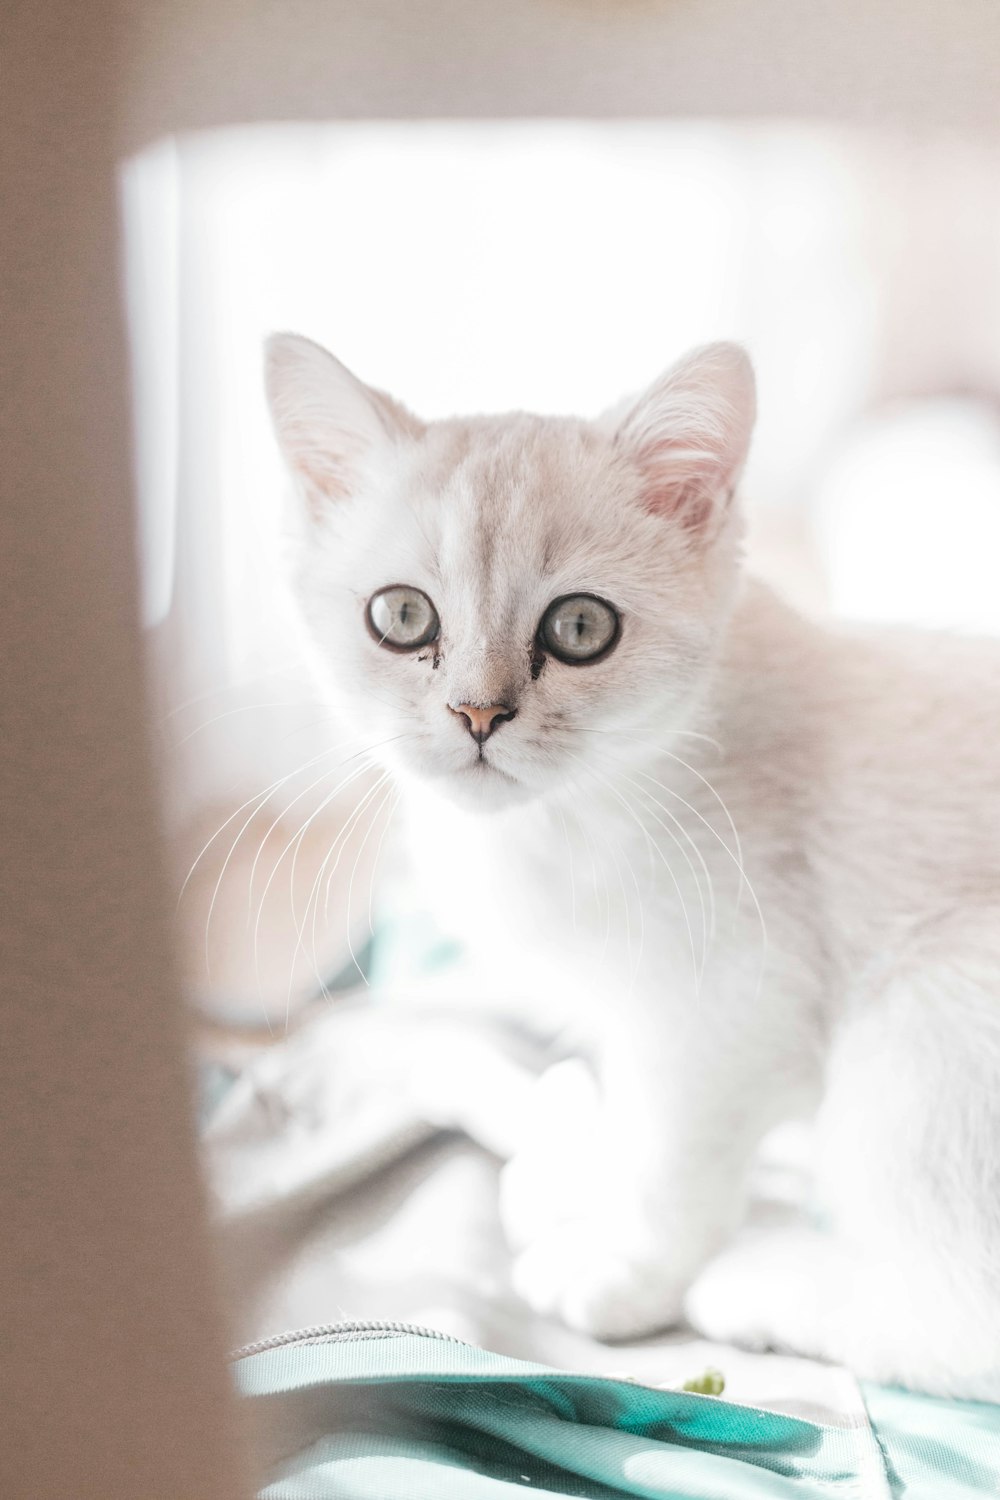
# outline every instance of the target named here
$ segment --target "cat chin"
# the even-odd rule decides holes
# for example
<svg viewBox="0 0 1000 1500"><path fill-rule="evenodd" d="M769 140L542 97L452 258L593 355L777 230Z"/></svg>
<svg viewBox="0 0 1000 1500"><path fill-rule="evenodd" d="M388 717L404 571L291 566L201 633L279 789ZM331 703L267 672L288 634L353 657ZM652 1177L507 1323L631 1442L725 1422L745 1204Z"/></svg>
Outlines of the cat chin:
<svg viewBox="0 0 1000 1500"><path fill-rule="evenodd" d="M464 772L448 777L443 785L447 795L462 807L484 814L499 812L516 805L521 805L531 800L537 795L536 791L494 767L477 765Z"/></svg>
<svg viewBox="0 0 1000 1500"><path fill-rule="evenodd" d="M419 778L431 786L436 794L465 810L486 815L530 802L538 795L538 791L496 767L485 762L474 762L466 767Z"/></svg>

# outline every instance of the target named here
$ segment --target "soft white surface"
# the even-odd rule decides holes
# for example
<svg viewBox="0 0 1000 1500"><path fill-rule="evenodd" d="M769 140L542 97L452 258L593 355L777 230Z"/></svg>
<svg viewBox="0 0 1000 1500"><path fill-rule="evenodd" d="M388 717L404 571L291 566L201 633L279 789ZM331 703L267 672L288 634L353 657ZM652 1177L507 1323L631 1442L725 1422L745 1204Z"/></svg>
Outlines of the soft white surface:
<svg viewBox="0 0 1000 1500"><path fill-rule="evenodd" d="M399 1319L437 1328L506 1354L576 1370L627 1375L649 1384L676 1384L713 1364L725 1372L727 1398L831 1423L867 1425L854 1378L840 1367L774 1354L752 1354L675 1331L633 1344L606 1345L534 1315L510 1290L509 1259L497 1212L500 1156L516 1147L518 1134L553 1104L580 1130L587 1130L588 1085L577 1063L545 1067L539 1053L486 1020L431 1012L405 1014L367 998L338 1002L328 1015L264 1054L240 1076L208 1124L205 1146L234 1293L236 1336L243 1343L307 1325L357 1318ZM760 1176L759 1220L793 1216L803 1180L794 1156L800 1142L787 1135Z"/></svg>

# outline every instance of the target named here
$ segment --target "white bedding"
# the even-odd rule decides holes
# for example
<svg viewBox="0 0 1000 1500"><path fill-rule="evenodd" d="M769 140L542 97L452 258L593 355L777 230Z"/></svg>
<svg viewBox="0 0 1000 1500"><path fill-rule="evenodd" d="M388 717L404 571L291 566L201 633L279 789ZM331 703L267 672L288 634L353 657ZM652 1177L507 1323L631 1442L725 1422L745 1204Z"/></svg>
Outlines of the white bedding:
<svg viewBox="0 0 1000 1500"><path fill-rule="evenodd" d="M332 1001L328 1013L257 1057L243 1070L209 1118L203 1141L234 1303L232 1317L237 1342L244 1343L303 1326L353 1319L403 1320L440 1329L502 1353L574 1370L625 1373L647 1383L678 1383L713 1364L724 1372L730 1398L826 1422L869 1425L854 1377L842 1369L792 1357L745 1353L676 1331L633 1344L609 1347L538 1317L516 1299L509 1286L509 1258L497 1215L499 1167L529 1120L539 1090L553 1090L545 1059L520 1037L481 1017L397 1009L368 993ZM794 1212L799 1180L794 1167L773 1165L763 1173L756 1215ZM574 1088L573 1098L586 1101L586 1089Z"/></svg>

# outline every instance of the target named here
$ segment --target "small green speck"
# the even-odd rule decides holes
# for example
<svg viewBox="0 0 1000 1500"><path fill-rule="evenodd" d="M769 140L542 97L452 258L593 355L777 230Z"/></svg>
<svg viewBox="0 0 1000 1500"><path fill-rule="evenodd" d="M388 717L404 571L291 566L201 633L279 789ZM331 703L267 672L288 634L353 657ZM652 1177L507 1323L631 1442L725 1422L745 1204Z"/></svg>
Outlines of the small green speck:
<svg viewBox="0 0 1000 1500"><path fill-rule="evenodd" d="M701 1374L684 1382L681 1388L685 1391L714 1396L718 1396L722 1394L725 1388L725 1378L720 1370L710 1367L704 1370Z"/></svg>

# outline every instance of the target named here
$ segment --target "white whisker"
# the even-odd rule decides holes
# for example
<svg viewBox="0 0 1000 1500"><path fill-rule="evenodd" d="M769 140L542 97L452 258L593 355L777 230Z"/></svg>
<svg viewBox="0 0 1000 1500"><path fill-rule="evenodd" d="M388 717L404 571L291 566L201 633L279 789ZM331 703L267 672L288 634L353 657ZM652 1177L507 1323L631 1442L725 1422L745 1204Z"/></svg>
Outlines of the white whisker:
<svg viewBox="0 0 1000 1500"><path fill-rule="evenodd" d="M765 919L753 885L745 870L742 847L736 825L726 804L714 786L699 772L670 751L663 750L665 754L694 776L713 796L725 815L734 840L735 850L730 847L710 822L677 791L641 769L638 774L681 802L712 834L737 869L739 877L736 908L738 914L740 889L745 888L750 896L761 931L761 955L754 998L759 995L766 967L768 947L768 937Z"/></svg>
<svg viewBox="0 0 1000 1500"><path fill-rule="evenodd" d="M604 729L586 726L579 726L582 732L604 735L613 738L627 738L638 741L656 749L662 748L659 744L626 729ZM709 744L722 755L723 749L721 743L713 737L702 732L685 729L670 729L661 731L670 738L684 737L694 739Z"/></svg>
<svg viewBox="0 0 1000 1500"><path fill-rule="evenodd" d="M333 751L326 751L287 775L276 780L265 792L247 800L226 820L202 849L188 873L178 897L178 907L194 870L207 850L225 827L251 803L255 804L233 841L227 853L214 885L205 921L204 952L206 975L211 980L210 941L211 925L222 884L235 852L247 829L275 792L309 766ZM327 769L312 785L317 785L337 770L336 766ZM258 976L258 993L260 989L256 945L254 952L255 972ZM270 1031L270 1022L265 1009L265 1018ZM260 849L253 863L255 868ZM251 888L253 872L251 870Z"/></svg>
<svg viewBox="0 0 1000 1500"><path fill-rule="evenodd" d="M275 861L265 883L258 907L253 932L253 949L255 974L260 993L259 964L259 949L260 928L267 897L281 864L289 851L294 849L290 882L290 899L293 925L296 921L294 902L294 870L299 848L308 829L315 820L346 787L372 769L373 763L367 759L361 765L356 767L322 798L317 806L301 824L294 835L288 841ZM264 847L271 834L287 813L288 809L272 823L265 835L255 857L250 879L250 893L252 893L254 872ZM292 965L299 950L301 932L297 930L296 944L291 957ZM341 762L326 774L331 775L346 762ZM304 792L299 794L298 800L319 783L314 783ZM366 751L356 753L368 755Z"/></svg>
<svg viewBox="0 0 1000 1500"><path fill-rule="evenodd" d="M376 877L384 843L394 817L402 798L402 792L398 789L394 789L394 793L385 822L376 847L369 886L368 917L369 935L374 939L375 931L373 913L373 906Z"/></svg>
<svg viewBox="0 0 1000 1500"><path fill-rule="evenodd" d="M164 724L193 706L211 698L216 698L227 692L236 693L255 687L267 680L292 670L302 663L292 659L268 671L258 672L251 678L238 683L220 685L193 696L176 705L161 717Z"/></svg>
<svg viewBox="0 0 1000 1500"><path fill-rule="evenodd" d="M658 799L622 770L616 774L643 797L655 804L683 836L694 852L706 881L708 893L708 905L707 909L701 881L683 844L655 813L650 814L678 849L688 867L695 885L701 909L702 925L702 973L707 962L707 944L715 938L717 917L714 887L709 867L699 846L683 823ZM630 766L630 762L624 762L612 757L619 765Z"/></svg>
<svg viewBox="0 0 1000 1500"><path fill-rule="evenodd" d="M343 758L311 784L298 793L296 797L292 799L273 822L261 840L251 868L248 885L247 922L248 928L253 905L253 890L255 882L257 865L266 844L275 829L287 815L291 808L323 782L326 776L333 774L336 770L361 756L367 756L374 750L383 748L385 744L390 743L402 736L395 736L390 738L362 748ZM339 786L326 796L314 813L313 817L325 808L340 789ZM350 740L342 742L334 749L342 749L344 744L350 744L355 742L356 736ZM354 778L353 773L341 784L345 786ZM304 826L308 827L312 819ZM268 892L265 888L265 897Z"/></svg>
<svg viewBox="0 0 1000 1500"><path fill-rule="evenodd" d="M660 809L681 832L694 850L706 880L708 895L707 905L699 873L679 838L657 813L644 806L640 810L649 814L675 846L684 860L692 879L698 897L701 914L702 940L701 975L707 966L709 945L715 939L716 911L714 889L709 868L700 849L680 820L675 817L657 798L643 788L631 777L623 776L622 779L642 797Z"/></svg>
<svg viewBox="0 0 1000 1500"><path fill-rule="evenodd" d="M702 973L698 966L697 953L693 930L682 888L673 869L660 846L654 841L632 805L607 777L600 775L591 767L577 757L571 756L580 764L621 803L638 827L646 840L653 844L669 876L677 894L686 928L690 947L696 990L700 993Z"/></svg>
<svg viewBox="0 0 1000 1500"><path fill-rule="evenodd" d="M301 947L306 924L312 907L312 917L310 925L310 950L312 967L322 998L329 999L330 994L320 970L317 952L317 921L319 902L319 889L327 864L349 836L361 809L382 779L373 787L367 788L342 821L338 831L317 870L307 895L300 923L293 911L293 920L296 926L296 946L291 956L290 980L295 958ZM366 772L376 769L373 763L367 762L362 769ZM328 905L324 915L324 922L328 925Z"/></svg>
<svg viewBox="0 0 1000 1500"><path fill-rule="evenodd" d="M289 773L277 778L260 792L255 793L230 814L205 843L190 866L178 893L177 906L179 908L187 887L201 860L215 841L224 831L247 807L256 802L264 803L276 790L332 752L332 750L324 750ZM259 809L254 809L237 838L237 843Z"/></svg>
<svg viewBox="0 0 1000 1500"><path fill-rule="evenodd" d="M384 771L374 784L363 792L352 811L346 818L318 870L307 899L299 935L300 940L312 905L311 940L315 968L315 956L317 936L317 920L319 912L319 889L329 861L337 855L327 877L324 902L324 923L329 923L329 902L332 881L340 862L341 854L365 809L389 777L390 772ZM347 938L350 955L362 978L367 983L354 954L349 932ZM317 973L323 995L328 995L325 985Z"/></svg>
<svg viewBox="0 0 1000 1500"><path fill-rule="evenodd" d="M367 988L369 980L360 965L354 951L351 934L351 922L353 887L361 857L371 834L388 803L396 792L387 772L382 780L389 783L374 812L358 847L349 877L346 904L346 929L348 948L352 961ZM371 886L369 892L369 926L371 911Z"/></svg>
<svg viewBox="0 0 1000 1500"><path fill-rule="evenodd" d="M275 708L294 708L302 706L300 699L295 701L256 703L240 705L222 712L202 722L179 739L173 742L173 748L178 749L207 728L230 717L255 711L263 711Z"/></svg>
<svg viewBox="0 0 1000 1500"><path fill-rule="evenodd" d="M300 825L281 851L274 863L266 881L259 902L253 928L253 941L252 945L255 981L259 998L263 1007L264 1001L260 977L260 930L264 910L269 892L279 868L289 851L294 848L293 860L310 825L345 787L369 770L369 763L365 762L340 781L320 802L314 810ZM280 819L273 823L258 847L254 861L254 871L264 846ZM292 966L298 949L298 936L291 960ZM292 919L295 924L294 897L291 898ZM248 932L252 908L248 906L247 928ZM328 774L334 774L339 768L339 762ZM249 886L252 893L253 870ZM290 878L294 883L294 872Z"/></svg>

